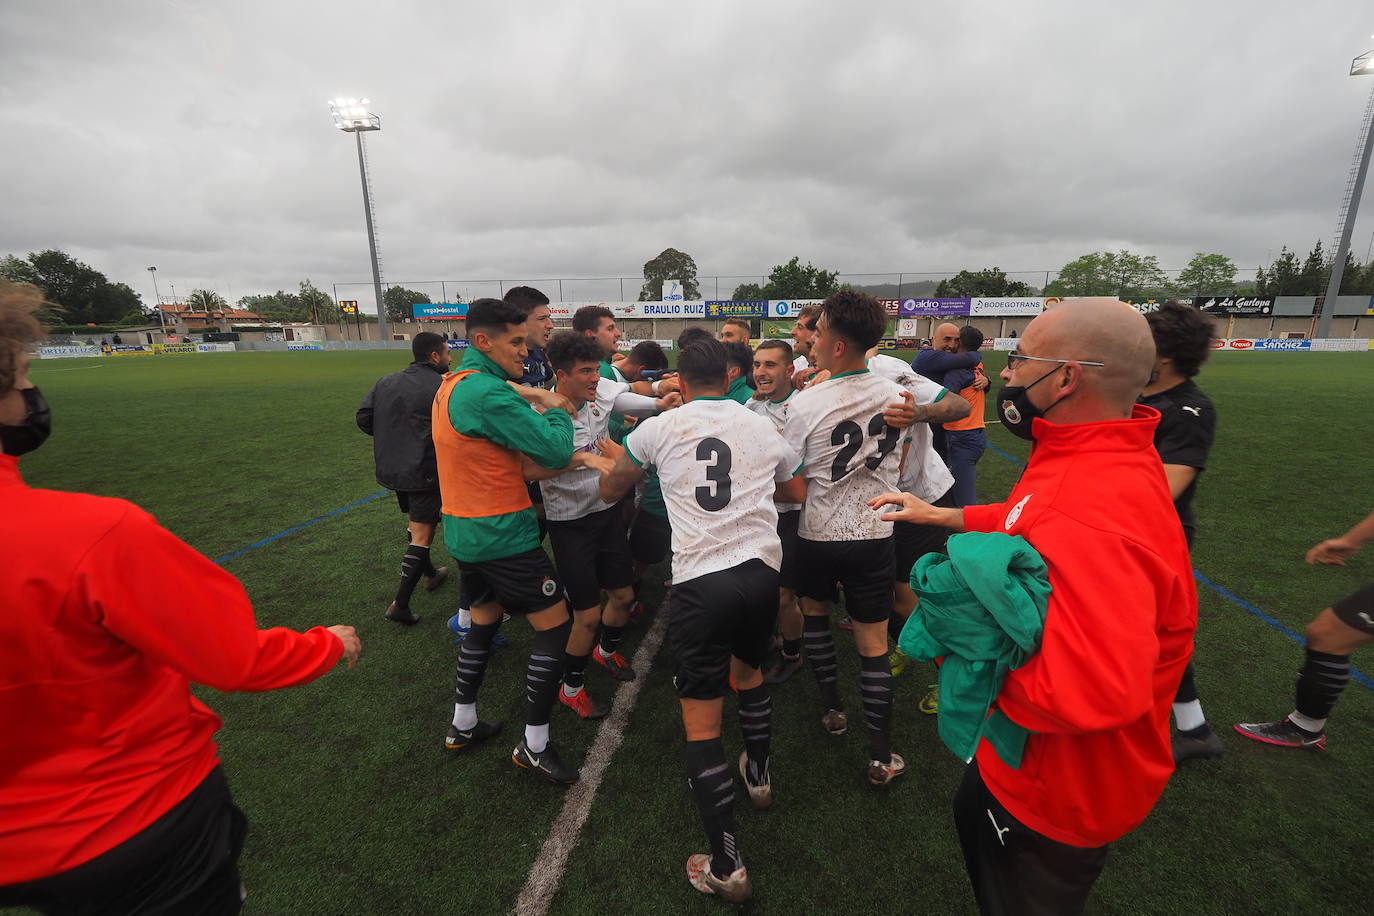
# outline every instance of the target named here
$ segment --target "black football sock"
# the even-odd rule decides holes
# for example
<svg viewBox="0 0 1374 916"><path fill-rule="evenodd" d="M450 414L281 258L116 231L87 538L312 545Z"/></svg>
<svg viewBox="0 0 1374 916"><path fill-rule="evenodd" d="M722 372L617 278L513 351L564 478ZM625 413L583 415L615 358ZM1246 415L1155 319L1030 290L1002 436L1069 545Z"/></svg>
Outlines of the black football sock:
<svg viewBox="0 0 1374 916"><path fill-rule="evenodd" d="M816 616L804 616L803 642L808 661L813 671L826 709L842 710L843 706L838 693L836 652L828 617Z"/></svg>
<svg viewBox="0 0 1374 916"><path fill-rule="evenodd" d="M564 653L564 663L563 682L568 689L567 694L572 697L577 691L583 688L585 681L585 671L590 657L588 654L576 655Z"/></svg>
<svg viewBox="0 0 1374 916"><path fill-rule="evenodd" d="M869 731L871 759L885 764L891 761L890 736L893 704L892 677L887 655L861 657L861 683L860 687L864 711Z"/></svg>
<svg viewBox="0 0 1374 916"><path fill-rule="evenodd" d="M547 726L559 686L563 666L562 661L571 625L570 621L565 621L562 625L536 633L532 645L527 667L527 699L526 726ZM539 748L535 753L542 752L543 748Z"/></svg>
<svg viewBox="0 0 1374 916"><path fill-rule="evenodd" d="M408 609L411 597L428 561L429 547L412 544L407 547L401 566L401 578L395 600L398 609Z"/></svg>
<svg viewBox="0 0 1374 916"><path fill-rule="evenodd" d="M1296 712L1311 721L1299 725L1313 731L1320 731L1350 679L1350 656L1318 652L1309 648L1296 683Z"/></svg>
<svg viewBox="0 0 1374 916"><path fill-rule="evenodd" d="M801 652L802 642L802 638L790 639L784 637L782 641L782 655L789 660L793 660L797 658Z"/></svg>
<svg viewBox="0 0 1374 916"><path fill-rule="evenodd" d="M725 761L722 739L718 738L686 742L686 759L690 786L711 845L712 854L711 871L717 878L725 878L742 865L736 845L736 827L733 815L734 784Z"/></svg>
<svg viewBox="0 0 1374 916"><path fill-rule="evenodd" d="M738 715L747 753L750 782L757 786L768 782L768 765L770 748L772 707L770 695L766 685L761 684L756 687L740 691L738 695Z"/></svg>
<svg viewBox="0 0 1374 916"><path fill-rule="evenodd" d="M457 704L470 705L476 702L477 693L482 683L491 652L491 642L500 624L478 624L474 623L460 647L455 680L455 696Z"/></svg>
<svg viewBox="0 0 1374 916"><path fill-rule="evenodd" d="M426 547L423 558L424 563L422 573L426 577L431 577L436 574L437 570L433 565L429 548Z"/></svg>
<svg viewBox="0 0 1374 916"><path fill-rule="evenodd" d="M608 657L616 652L623 636L625 626L603 625L600 640L600 649L603 656Z"/></svg>

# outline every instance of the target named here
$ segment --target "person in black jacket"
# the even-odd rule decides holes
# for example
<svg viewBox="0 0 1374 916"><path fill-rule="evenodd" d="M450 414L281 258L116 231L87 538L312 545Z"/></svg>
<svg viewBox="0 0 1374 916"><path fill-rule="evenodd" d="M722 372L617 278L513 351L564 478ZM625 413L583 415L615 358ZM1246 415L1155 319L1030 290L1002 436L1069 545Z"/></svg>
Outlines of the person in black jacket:
<svg viewBox="0 0 1374 916"><path fill-rule="evenodd" d="M444 375L452 364L448 344L438 333L420 332L412 341L413 362L404 369L382 377L365 397L355 416L360 430L372 436L377 482L396 493L401 510L409 515L410 542L402 561L400 582L395 598L384 614L388 620L410 625L421 619L409 609L410 599L422 575L426 578L426 590L434 590L447 578L448 568L435 568L430 561L430 549L442 511L437 466L431 430L431 407Z"/></svg>

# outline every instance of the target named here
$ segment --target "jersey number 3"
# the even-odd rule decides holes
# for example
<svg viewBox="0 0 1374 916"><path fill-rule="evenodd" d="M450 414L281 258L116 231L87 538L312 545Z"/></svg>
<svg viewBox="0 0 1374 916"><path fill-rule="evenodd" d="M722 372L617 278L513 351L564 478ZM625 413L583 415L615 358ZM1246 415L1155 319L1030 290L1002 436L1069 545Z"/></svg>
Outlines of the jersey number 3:
<svg viewBox="0 0 1374 916"><path fill-rule="evenodd" d="M732 492L730 473L732 466L732 452L727 444L717 438L712 437L701 440L696 449L696 460L701 461L714 461L704 469L709 486L699 486L695 488L695 498L701 509L714 512L725 508L731 500Z"/></svg>
<svg viewBox="0 0 1374 916"><path fill-rule="evenodd" d="M835 457L832 467L832 482L839 481L850 472L850 462L861 448L864 440L863 431L857 423L847 420L838 424L831 434L830 441L832 445L843 445ZM882 414L875 414L868 423L868 435L873 436L883 435L878 444L878 452L864 461L869 470L876 470L885 458L895 449L901 432L899 428L886 425Z"/></svg>

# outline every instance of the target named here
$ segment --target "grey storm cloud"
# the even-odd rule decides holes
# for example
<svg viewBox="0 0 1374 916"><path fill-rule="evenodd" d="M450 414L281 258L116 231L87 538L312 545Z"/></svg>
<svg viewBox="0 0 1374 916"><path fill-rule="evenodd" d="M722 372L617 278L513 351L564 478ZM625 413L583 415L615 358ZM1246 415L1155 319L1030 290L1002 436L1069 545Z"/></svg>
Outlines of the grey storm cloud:
<svg viewBox="0 0 1374 916"><path fill-rule="evenodd" d="M1329 244L1370 81L1345 77L1348 61L1374 44L1365 3L1161 2L1128 6L1095 2L650 2L465 4L174 0L97 3L13 0L0 7L0 164L6 185L0 254L61 247L151 298L146 266L184 291L203 286L236 297L293 286L307 276L321 286L369 279L354 142L331 127L327 98L368 95L384 129L367 137L387 281L625 277L667 245L692 253L703 275L756 276L794 255L844 273L933 272L998 265L1008 270L1051 270L1088 251L1127 247L1178 269L1196 251L1220 251L1250 269L1289 244L1304 252L1319 237ZM614 288L581 284L598 299ZM1356 227L1358 257L1370 230Z"/></svg>

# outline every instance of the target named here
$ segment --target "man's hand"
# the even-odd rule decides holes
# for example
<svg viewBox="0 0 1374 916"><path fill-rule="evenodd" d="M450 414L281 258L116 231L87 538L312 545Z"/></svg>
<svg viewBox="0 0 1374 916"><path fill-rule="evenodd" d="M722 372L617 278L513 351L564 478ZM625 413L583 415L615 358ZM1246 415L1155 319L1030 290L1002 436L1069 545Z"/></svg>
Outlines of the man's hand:
<svg viewBox="0 0 1374 916"><path fill-rule="evenodd" d="M914 425L919 419L914 397L911 392L903 390L901 394L902 402L886 405L883 415L885 423L889 426L899 428L905 428Z"/></svg>
<svg viewBox="0 0 1374 916"><path fill-rule="evenodd" d="M1306 563L1311 564L1345 565L1345 560L1358 551L1362 545L1343 537L1324 540L1309 550L1306 555Z"/></svg>
<svg viewBox="0 0 1374 916"><path fill-rule="evenodd" d="M990 381L986 375L977 375L971 386L973 388L980 391L988 389L990 385Z"/></svg>
<svg viewBox="0 0 1374 916"><path fill-rule="evenodd" d="M661 411L666 411L681 406L683 402L680 394L675 391L673 391L656 399L656 406Z"/></svg>
<svg viewBox="0 0 1374 916"><path fill-rule="evenodd" d="M344 657L347 661L350 669L355 668L362 650L362 645L354 627L345 625L335 625L327 628L328 631L336 636L342 641L344 648Z"/></svg>
<svg viewBox="0 0 1374 916"><path fill-rule="evenodd" d="M829 377L828 371L824 371L814 367L808 367L793 373L792 380L793 387L799 390L804 389L812 384L822 381Z"/></svg>
<svg viewBox="0 0 1374 916"><path fill-rule="evenodd" d="M596 445L597 451L602 455L614 462L625 452L624 446L607 437L597 440Z"/></svg>
<svg viewBox="0 0 1374 916"><path fill-rule="evenodd" d="M885 512L879 517L884 521L894 522L898 521L963 530L963 510L935 507L912 494L899 492L887 492L867 502L871 509L880 510L885 506L891 504L898 506L898 510Z"/></svg>
<svg viewBox="0 0 1374 916"><path fill-rule="evenodd" d="M519 394L532 405L544 411L551 409L558 409L563 410L571 416L576 415L576 410L569 399L555 391L535 387L518 385L510 381L506 382Z"/></svg>
<svg viewBox="0 0 1374 916"><path fill-rule="evenodd" d="M574 457L581 456L578 462L581 466L593 469L600 474L609 474L613 469L615 464L614 460L603 455L589 452L580 452Z"/></svg>
<svg viewBox="0 0 1374 916"><path fill-rule="evenodd" d="M680 392L680 379L675 375L673 376L665 376L659 380L658 394L665 395L676 392Z"/></svg>

